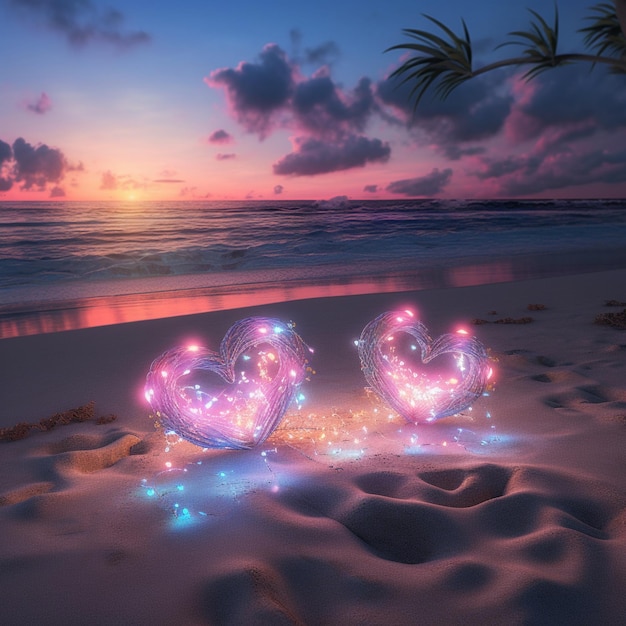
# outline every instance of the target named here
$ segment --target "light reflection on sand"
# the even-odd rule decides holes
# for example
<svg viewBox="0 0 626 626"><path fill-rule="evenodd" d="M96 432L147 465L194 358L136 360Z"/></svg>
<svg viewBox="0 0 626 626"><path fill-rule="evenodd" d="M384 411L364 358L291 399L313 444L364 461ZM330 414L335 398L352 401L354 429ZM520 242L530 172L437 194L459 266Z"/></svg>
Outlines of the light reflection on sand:
<svg viewBox="0 0 626 626"><path fill-rule="evenodd" d="M378 276L363 276L320 279L210 287L66 300L39 305L35 303L26 308L15 305L0 307L0 337L8 338L179 316L298 300L420 290L448 286L463 286L513 280L513 274L507 261L459 268L433 268L419 272L386 274Z"/></svg>
<svg viewBox="0 0 626 626"><path fill-rule="evenodd" d="M23 303L14 301L0 306L0 339L188 315L307 299L401 292L450 287L463 287L618 268L626 265L626 259L609 251L605 254L579 252L575 254L557 253L548 255L514 256L504 258L456 259L445 266L415 268L408 270L381 270L364 275L340 275L317 277L273 278L265 272L248 274L249 281L236 284L224 284L226 277L219 275L217 284L206 286L186 280L201 278L196 276L166 277L160 290L152 288L141 293L127 293L133 283L124 283L125 293L94 297L70 297L63 300ZM172 288L173 283L182 287Z"/></svg>

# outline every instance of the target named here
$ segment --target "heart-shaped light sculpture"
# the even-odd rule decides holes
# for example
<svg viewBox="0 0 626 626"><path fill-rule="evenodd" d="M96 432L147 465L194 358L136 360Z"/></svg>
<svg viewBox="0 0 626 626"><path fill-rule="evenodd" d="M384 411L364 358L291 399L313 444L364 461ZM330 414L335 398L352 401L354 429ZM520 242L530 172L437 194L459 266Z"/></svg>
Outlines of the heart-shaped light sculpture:
<svg viewBox="0 0 626 626"><path fill-rule="evenodd" d="M146 380L145 395L161 425L167 430L173 431L182 438L203 447L241 449L252 448L265 440L277 426L306 376L308 347L291 326L276 319L260 317L251 317L236 322L227 332L220 344L219 352L195 345L172 348L153 361Z"/></svg>
<svg viewBox="0 0 626 626"><path fill-rule="evenodd" d="M425 326L417 320L411 311L385 312L365 326L358 342L358 349L363 373L369 385L385 402L407 420L416 423L431 422L440 418L456 414L470 406L476 398L482 395L493 373L487 353L480 342L463 330L453 334L445 334L432 341Z"/></svg>

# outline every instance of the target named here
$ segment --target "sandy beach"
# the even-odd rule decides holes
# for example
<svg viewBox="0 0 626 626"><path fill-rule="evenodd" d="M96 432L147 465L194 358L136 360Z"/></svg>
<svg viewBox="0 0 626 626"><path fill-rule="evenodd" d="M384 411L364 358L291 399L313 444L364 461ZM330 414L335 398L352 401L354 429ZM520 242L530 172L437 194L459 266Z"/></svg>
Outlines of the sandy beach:
<svg viewBox="0 0 626 626"><path fill-rule="evenodd" d="M94 418L31 433L18 441L0 442L0 584L3 591L2 624L212 624L520 624L624 624L626 572L626 331L593 322L596 316L626 309L626 269L514 282L408 292L311 299L1 340L0 428L29 423L94 402ZM293 321L299 334L314 351L310 365L315 372L301 387L307 399L301 408L290 407L282 424L266 442L250 451L208 450L167 437L155 427L142 388L152 360L165 350L191 340L215 348L232 323L253 314ZM469 410L422 427L408 424L366 389L354 341L368 322L385 311L411 307L435 337L463 324L488 348L496 372L494 387Z"/></svg>

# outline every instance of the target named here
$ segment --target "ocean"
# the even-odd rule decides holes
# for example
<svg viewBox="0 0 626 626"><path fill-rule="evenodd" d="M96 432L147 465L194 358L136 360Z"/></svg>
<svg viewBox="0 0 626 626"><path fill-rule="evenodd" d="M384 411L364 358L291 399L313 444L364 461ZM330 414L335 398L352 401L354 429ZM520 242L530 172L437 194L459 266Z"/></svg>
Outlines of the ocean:
<svg viewBox="0 0 626 626"><path fill-rule="evenodd" d="M0 202L0 338L189 313L307 297L402 290L503 281L626 266L626 200L451 201L447 200L395 200L355 201L341 197L325 201L171 202Z"/></svg>

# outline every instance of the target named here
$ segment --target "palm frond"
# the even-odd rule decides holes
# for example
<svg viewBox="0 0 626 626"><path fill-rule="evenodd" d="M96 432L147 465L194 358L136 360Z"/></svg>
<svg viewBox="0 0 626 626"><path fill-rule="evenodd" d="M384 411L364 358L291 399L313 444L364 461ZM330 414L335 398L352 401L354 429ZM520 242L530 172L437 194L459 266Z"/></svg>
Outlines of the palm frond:
<svg viewBox="0 0 626 626"><path fill-rule="evenodd" d="M409 99L414 99L414 112L427 91L433 86L436 95L444 99L461 84L469 79L500 68L514 66L532 66L523 76L529 81L545 70L570 63L581 62L607 65L612 72L626 74L626 33L621 29L619 19L614 6L605 2L591 8L598 14L587 19L595 20L589 27L580 30L585 34L585 45L592 50L593 54L570 53L558 54L559 24L558 8L555 3L554 21L552 26L536 11L528 9L533 17L528 30L517 30L508 34L515 39L499 45L496 49L509 45L522 46L524 50L520 56L502 59L476 69L472 68L472 46L466 23L462 20L463 34L459 35L431 16L425 15L441 32L437 35L424 30L407 29L403 31L412 41L390 47L385 51L404 50L414 54L393 71L389 78L401 78L399 84L412 83Z"/></svg>
<svg viewBox="0 0 626 626"><path fill-rule="evenodd" d="M473 76L472 67L472 50L470 36L466 25L463 20L463 35L459 36L441 22L427 15L423 16L432 22L446 35L447 39L423 30L406 29L402 32L418 43L405 43L390 47L386 50L407 50L416 54L401 65L392 73L390 77L402 77L400 85L413 80L414 85L411 91L411 98L415 97L414 108L416 108L426 91L435 83L435 92L440 98L445 98L462 83Z"/></svg>
<svg viewBox="0 0 626 626"><path fill-rule="evenodd" d="M533 78L538 74L548 69L565 63L562 56L558 55L557 50L558 46L559 26L558 10L555 4L555 14L553 26L549 26L545 19L538 13L532 9L528 9L537 21L531 21L530 29L526 31L513 31L508 34L518 39L501 44L496 49L509 45L524 46L523 54L527 63L532 64L532 68L525 73L524 78L529 79Z"/></svg>
<svg viewBox="0 0 626 626"><path fill-rule="evenodd" d="M590 9L597 14L586 17L593 23L578 31L585 34L584 41L585 45L597 56L608 55L613 56L617 59L626 60L626 37L622 31L613 5L608 3L599 3ZM626 72L619 64L610 68L615 72L621 73Z"/></svg>

